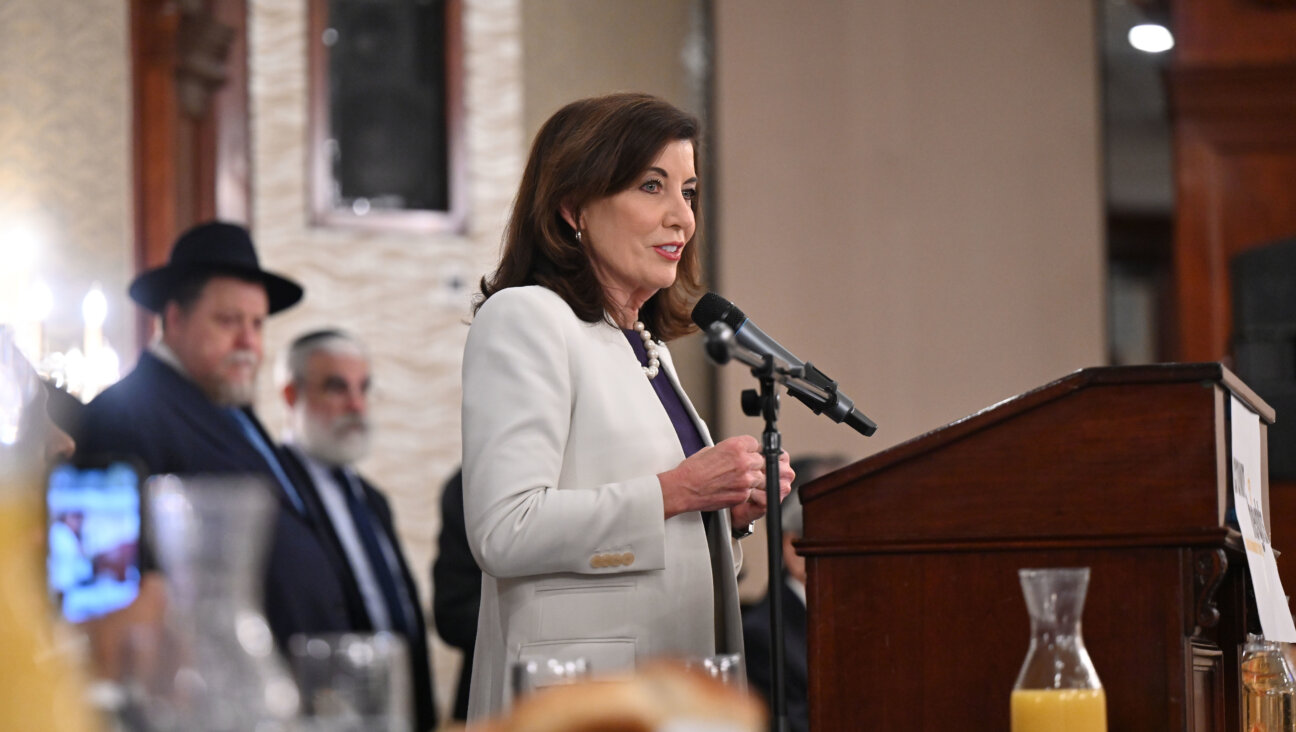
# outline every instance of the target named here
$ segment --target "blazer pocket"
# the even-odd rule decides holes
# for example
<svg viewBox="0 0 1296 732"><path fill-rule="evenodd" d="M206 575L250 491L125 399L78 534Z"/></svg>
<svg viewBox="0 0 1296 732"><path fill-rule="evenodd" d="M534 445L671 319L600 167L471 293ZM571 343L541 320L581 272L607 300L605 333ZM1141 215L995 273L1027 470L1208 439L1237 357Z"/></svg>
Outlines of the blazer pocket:
<svg viewBox="0 0 1296 732"><path fill-rule="evenodd" d="M637 585L634 581L612 575L606 580L587 575L582 575L574 578L558 578L539 581L534 589L538 597L543 597L547 595L583 593L620 592L632 590Z"/></svg>
<svg viewBox="0 0 1296 732"><path fill-rule="evenodd" d="M642 599L635 581L618 575L610 575L602 577L564 578L550 578L549 583L538 586L525 612L535 625L517 639L526 642L542 642L586 638L617 638L634 637L642 626Z"/></svg>

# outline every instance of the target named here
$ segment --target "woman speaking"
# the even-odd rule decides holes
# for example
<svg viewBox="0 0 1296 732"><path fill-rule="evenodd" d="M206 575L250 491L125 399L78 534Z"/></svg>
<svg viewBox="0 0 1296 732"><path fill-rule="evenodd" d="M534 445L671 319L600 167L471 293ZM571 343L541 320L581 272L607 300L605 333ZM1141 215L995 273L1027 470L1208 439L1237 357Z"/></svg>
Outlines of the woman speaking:
<svg viewBox="0 0 1296 732"><path fill-rule="evenodd" d="M499 712L510 698L507 668L528 660L584 658L595 673L630 670L647 657L702 657L743 649L730 527L744 528L765 512L764 465L758 440L746 435L714 444L679 383L665 342L689 331L690 296L700 288L697 246L697 120L652 95L619 94L572 102L546 121L534 141L507 229L499 268L485 279L464 355L463 438L466 524L469 541L484 574L470 697L470 721ZM785 496L793 476L784 453L779 484Z"/></svg>

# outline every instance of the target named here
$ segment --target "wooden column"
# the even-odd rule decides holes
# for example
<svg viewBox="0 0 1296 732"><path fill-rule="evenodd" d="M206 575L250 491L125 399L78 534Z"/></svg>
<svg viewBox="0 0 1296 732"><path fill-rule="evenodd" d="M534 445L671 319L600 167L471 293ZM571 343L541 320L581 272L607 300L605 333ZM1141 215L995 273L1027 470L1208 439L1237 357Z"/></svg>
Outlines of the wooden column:
<svg viewBox="0 0 1296 732"><path fill-rule="evenodd" d="M1171 23L1177 44L1169 78L1174 137L1176 190L1175 247L1178 353L1179 360L1228 360L1233 319L1228 262L1236 253L1296 234L1296 0L1172 0ZM1290 593L1296 586L1296 482L1274 480L1270 488L1270 514L1275 546L1286 553L1278 560L1284 588ZM1296 419L1296 414L1279 414L1278 421Z"/></svg>
<svg viewBox="0 0 1296 732"><path fill-rule="evenodd" d="M249 221L249 175L246 0L131 0L135 232L136 271L165 263L177 234L195 222L215 218L244 222ZM152 320L141 310L136 330L141 344L148 339Z"/></svg>
<svg viewBox="0 0 1296 732"><path fill-rule="evenodd" d="M1169 79L1174 135L1176 194L1175 268L1177 289L1178 361L1207 361L1227 359L1232 320L1228 264L1232 254L1296 234L1296 2L1289 0L1174 0L1171 4L1171 22L1176 41Z"/></svg>

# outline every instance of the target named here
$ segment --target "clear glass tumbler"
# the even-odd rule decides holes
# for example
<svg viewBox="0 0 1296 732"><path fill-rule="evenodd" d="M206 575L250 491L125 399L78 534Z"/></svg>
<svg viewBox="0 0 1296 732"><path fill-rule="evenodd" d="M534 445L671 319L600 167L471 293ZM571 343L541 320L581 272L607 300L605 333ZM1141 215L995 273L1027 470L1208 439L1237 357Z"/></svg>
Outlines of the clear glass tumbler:
<svg viewBox="0 0 1296 732"><path fill-rule="evenodd" d="M1247 732L1296 732L1296 679L1278 643L1251 634L1244 646L1240 664L1242 685L1243 729Z"/></svg>
<svg viewBox="0 0 1296 732"><path fill-rule="evenodd" d="M738 653L731 653L689 659L685 660L685 667L698 671L727 685L739 688L745 687L745 669L743 662L742 655Z"/></svg>
<svg viewBox="0 0 1296 732"><path fill-rule="evenodd" d="M288 644L292 667L302 696L303 729L313 732L407 732L413 727L408 651L403 637L389 632L343 633L293 636Z"/></svg>
<svg viewBox="0 0 1296 732"><path fill-rule="evenodd" d="M565 659L553 658L525 658L512 664L510 671L510 683L513 701L515 702L546 687L569 684L589 678L591 669L588 660L582 657Z"/></svg>

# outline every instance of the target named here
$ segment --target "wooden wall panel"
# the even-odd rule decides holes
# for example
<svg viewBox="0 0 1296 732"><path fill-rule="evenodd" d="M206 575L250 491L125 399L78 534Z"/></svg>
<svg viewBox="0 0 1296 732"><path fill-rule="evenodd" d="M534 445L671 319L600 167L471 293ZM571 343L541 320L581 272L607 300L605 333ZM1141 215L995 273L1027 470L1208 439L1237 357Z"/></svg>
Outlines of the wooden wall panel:
<svg viewBox="0 0 1296 732"><path fill-rule="evenodd" d="M1236 253L1296 234L1296 3L1291 0L1175 0L1169 5L1176 46L1169 76L1176 176L1175 257L1177 331L1176 358L1189 361L1229 360L1232 319L1229 261ZM1270 518L1276 545L1289 551L1296 531L1296 482L1272 482L1270 488ZM1285 589L1296 587L1296 563L1288 552L1278 561ZM1278 420L1296 419L1296 415L1278 414Z"/></svg>
<svg viewBox="0 0 1296 732"><path fill-rule="evenodd" d="M249 175L247 87L246 0L130 0L133 111L136 271L165 263L176 234L196 222L217 217L242 222L249 220ZM140 310L136 331L141 345L148 339L152 324L149 315Z"/></svg>
<svg viewBox="0 0 1296 732"><path fill-rule="evenodd" d="M1176 63L1186 66L1214 65L1219 66L1270 66L1296 62L1296 45L1293 41L1292 31L1296 21L1296 3L1291 0L1173 0L1172 7L1176 45Z"/></svg>
<svg viewBox="0 0 1296 732"><path fill-rule="evenodd" d="M1179 321L1179 361L1210 361L1228 358L1232 319L1229 262L1234 254L1296 233L1296 107L1241 113L1224 108L1218 115L1224 119L1187 119L1176 122L1177 192L1175 250ZM1296 72L1293 68L1291 95L1296 100Z"/></svg>
<svg viewBox="0 0 1296 732"><path fill-rule="evenodd" d="M1233 254L1296 233L1296 73L1296 3L1253 0L1176 0L1171 6L1171 20L1177 43L1169 77L1174 136L1176 190L1175 249L1177 335L1176 359L1190 362L1228 359L1231 314L1228 263Z"/></svg>

